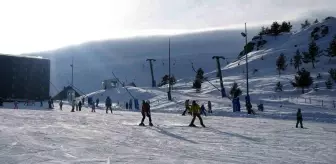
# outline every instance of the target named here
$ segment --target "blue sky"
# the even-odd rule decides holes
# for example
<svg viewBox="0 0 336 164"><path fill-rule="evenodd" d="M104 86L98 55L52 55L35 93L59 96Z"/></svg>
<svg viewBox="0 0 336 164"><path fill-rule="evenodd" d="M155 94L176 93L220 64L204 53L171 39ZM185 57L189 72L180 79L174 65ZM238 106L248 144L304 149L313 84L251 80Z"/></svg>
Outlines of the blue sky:
<svg viewBox="0 0 336 164"><path fill-rule="evenodd" d="M1 24L0 33L0 53L21 53L47 50L94 40L104 40L114 38L119 38L144 35L169 35L197 31L217 29L228 29L241 28L246 21L250 27L255 27L264 24L269 24L275 20L297 20L299 19L332 16L336 14L336 1L334 0L263 0L148 0L28 0L0 0L0 20Z"/></svg>

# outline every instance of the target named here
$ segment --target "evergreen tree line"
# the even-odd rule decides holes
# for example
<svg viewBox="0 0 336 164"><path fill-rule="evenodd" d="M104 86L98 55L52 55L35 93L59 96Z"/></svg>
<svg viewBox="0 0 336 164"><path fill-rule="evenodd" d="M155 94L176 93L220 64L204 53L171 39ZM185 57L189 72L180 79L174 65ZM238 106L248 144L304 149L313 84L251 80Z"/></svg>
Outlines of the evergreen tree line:
<svg viewBox="0 0 336 164"><path fill-rule="evenodd" d="M276 20L275 23L274 21L270 27L262 27L260 33L259 31L259 35L272 35L276 36L280 34L282 32L290 32L292 28L292 26L290 22L283 21L280 25Z"/></svg>

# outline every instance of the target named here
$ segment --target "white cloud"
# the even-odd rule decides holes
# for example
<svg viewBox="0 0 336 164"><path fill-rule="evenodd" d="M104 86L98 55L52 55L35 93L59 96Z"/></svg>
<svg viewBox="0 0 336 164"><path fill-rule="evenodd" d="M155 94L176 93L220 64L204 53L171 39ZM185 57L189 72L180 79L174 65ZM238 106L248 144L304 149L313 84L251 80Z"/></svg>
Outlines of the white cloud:
<svg viewBox="0 0 336 164"><path fill-rule="evenodd" d="M297 0L293 1L289 0L276 1L272 0L164 0L0 0L0 52L9 53L15 53L37 51L51 49L71 44L81 43L86 41L129 36L141 34L143 35L154 34L171 34L184 32L192 30L206 29L228 27L232 28L237 27L245 22L256 25L257 24L275 20L291 20L313 15L320 11L331 11L327 14L335 14L336 4L336 0Z"/></svg>

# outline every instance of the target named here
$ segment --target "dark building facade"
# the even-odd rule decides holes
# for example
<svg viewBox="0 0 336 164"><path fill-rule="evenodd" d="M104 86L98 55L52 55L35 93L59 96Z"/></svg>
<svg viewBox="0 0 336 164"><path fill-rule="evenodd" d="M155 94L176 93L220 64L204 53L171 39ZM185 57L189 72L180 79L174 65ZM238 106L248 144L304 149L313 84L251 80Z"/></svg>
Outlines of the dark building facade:
<svg viewBox="0 0 336 164"><path fill-rule="evenodd" d="M35 58L16 56L6 55L0 54L0 97L7 99L28 99L32 100L41 99L45 100L49 98L49 94L50 86L49 84L50 80L50 60L46 59Z"/></svg>

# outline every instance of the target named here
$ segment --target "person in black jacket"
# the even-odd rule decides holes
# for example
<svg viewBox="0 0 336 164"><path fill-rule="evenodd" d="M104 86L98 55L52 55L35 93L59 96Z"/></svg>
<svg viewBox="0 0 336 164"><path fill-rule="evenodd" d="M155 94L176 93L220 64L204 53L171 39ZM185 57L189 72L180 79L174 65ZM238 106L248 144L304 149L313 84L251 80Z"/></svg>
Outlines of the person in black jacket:
<svg viewBox="0 0 336 164"><path fill-rule="evenodd" d="M82 105L82 101L79 100L78 105L79 111L81 111Z"/></svg>
<svg viewBox="0 0 336 164"><path fill-rule="evenodd" d="M145 102L143 99L142 105L142 109L141 111L142 117L141 124L140 122L139 126L145 126L144 122L146 115L149 119L149 126L153 126L151 116L150 110L150 106L149 101Z"/></svg>
<svg viewBox="0 0 336 164"><path fill-rule="evenodd" d="M106 109L106 113L108 113L108 110L112 111L110 112L113 113L112 110L112 101L108 95L105 102Z"/></svg>
<svg viewBox="0 0 336 164"><path fill-rule="evenodd" d="M303 121L301 110L302 109L298 108L297 115L297 119L296 128L298 128L298 124L300 123L302 129L303 127L302 121Z"/></svg>

